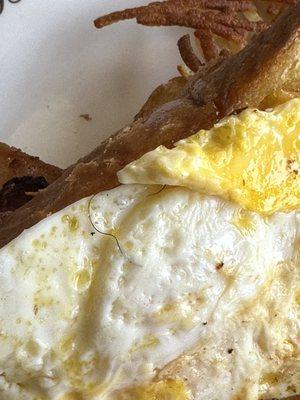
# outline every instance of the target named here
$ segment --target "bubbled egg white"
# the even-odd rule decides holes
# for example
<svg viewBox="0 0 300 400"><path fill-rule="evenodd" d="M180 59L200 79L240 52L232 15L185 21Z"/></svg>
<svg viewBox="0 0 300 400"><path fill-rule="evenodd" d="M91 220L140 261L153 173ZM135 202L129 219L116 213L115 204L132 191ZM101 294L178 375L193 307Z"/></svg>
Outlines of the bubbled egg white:
<svg viewBox="0 0 300 400"><path fill-rule="evenodd" d="M296 212L280 213L264 218L231 202L197 193L184 188L136 185L126 185L77 202L26 231L0 251L0 399L116 399L120 391L159 378L188 379L188 397L199 400L270 397L298 391L296 374L299 357L299 320L297 316L297 300L294 295L299 289L299 218ZM286 373L282 364L288 356L289 362ZM284 378L269 378L282 373ZM267 291L272 286L272 295Z"/></svg>

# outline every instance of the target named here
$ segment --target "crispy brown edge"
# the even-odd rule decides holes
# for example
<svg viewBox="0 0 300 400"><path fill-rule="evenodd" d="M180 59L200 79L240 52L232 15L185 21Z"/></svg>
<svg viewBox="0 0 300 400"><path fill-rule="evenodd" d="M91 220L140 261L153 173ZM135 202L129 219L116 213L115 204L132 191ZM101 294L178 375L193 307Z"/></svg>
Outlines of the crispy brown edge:
<svg viewBox="0 0 300 400"><path fill-rule="evenodd" d="M258 38L252 40L244 50L232 58L227 60L212 74L200 81L196 78L191 87L191 96L198 104L202 104L213 100L222 117L234 111L234 108L255 107L267 96L265 95L280 88L289 81L289 75L295 75L299 76L299 67L295 68L296 64L299 63L300 51L299 36L300 14L300 2L293 7L290 7L278 20L272 28L260 34ZM238 58L238 62L234 61Z"/></svg>
<svg viewBox="0 0 300 400"><path fill-rule="evenodd" d="M42 161L37 157L32 156L16 148L0 142L0 188L7 182L13 178L27 176L34 176L32 177L42 176L46 179L49 184L55 181L62 174L62 170L60 168Z"/></svg>
<svg viewBox="0 0 300 400"><path fill-rule="evenodd" d="M192 82L187 83L184 96L161 105L152 113L146 114L105 141L91 153L66 170L61 177L27 204L12 214L4 218L0 231L0 247L9 242L23 231L49 215L82 198L98 192L112 188L118 185L116 173L128 163L160 145L172 146L177 141L201 129L208 129L223 116L246 106L257 107L265 96L267 96L274 87L279 88L287 77L291 66L291 61L298 57L300 49L299 37L300 23L300 4L288 9L269 30L259 35L246 48L223 63L217 68L212 68L205 77L196 75Z"/></svg>

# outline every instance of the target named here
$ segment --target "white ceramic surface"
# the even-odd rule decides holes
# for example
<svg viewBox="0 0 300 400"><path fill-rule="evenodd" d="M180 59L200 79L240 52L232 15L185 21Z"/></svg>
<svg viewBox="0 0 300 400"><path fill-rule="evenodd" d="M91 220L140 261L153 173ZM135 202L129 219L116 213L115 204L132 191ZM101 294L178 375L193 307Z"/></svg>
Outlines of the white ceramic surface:
<svg viewBox="0 0 300 400"><path fill-rule="evenodd" d="M19 147L32 154L38 155L44 160L65 167L87 153L108 136L129 122L154 88L176 74L176 67L180 60L176 45L178 38L186 30L178 28L148 28L138 25L132 21L123 22L100 30L94 29L93 20L104 13L123 8L148 3L144 0L22 0L17 4L11 4L5 0L5 7L0 19L0 140ZM79 116L83 114L90 114L91 120L87 121Z"/></svg>

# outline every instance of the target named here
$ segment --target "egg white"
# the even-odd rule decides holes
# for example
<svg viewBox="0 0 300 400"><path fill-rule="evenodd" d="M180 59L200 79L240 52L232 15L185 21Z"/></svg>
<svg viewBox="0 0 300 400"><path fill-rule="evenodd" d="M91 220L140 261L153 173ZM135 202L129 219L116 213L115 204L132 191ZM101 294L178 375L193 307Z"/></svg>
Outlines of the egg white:
<svg viewBox="0 0 300 400"><path fill-rule="evenodd" d="M73 204L29 229L0 251L0 399L10 400L21 399L69 399L115 399L115 391L149 381L155 377L187 378L192 398L198 400L252 399L278 397L299 392L299 305L295 296L299 287L299 216L296 212L278 213L266 218L244 210L234 203L211 196L206 196L183 188L136 185L125 185Z"/></svg>

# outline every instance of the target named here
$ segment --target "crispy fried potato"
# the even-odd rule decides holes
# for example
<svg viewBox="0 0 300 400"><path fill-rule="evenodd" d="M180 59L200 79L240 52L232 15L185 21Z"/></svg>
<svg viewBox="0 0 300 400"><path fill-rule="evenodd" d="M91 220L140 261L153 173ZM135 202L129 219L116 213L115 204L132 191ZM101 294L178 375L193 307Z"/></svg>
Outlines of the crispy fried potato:
<svg viewBox="0 0 300 400"><path fill-rule="evenodd" d="M13 178L27 176L37 177L38 176L42 176L46 179L49 184L55 180L61 175L62 171L60 168L46 163L42 161L37 157L32 156L25 153L20 150L0 142L0 188L7 182Z"/></svg>
<svg viewBox="0 0 300 400"><path fill-rule="evenodd" d="M62 174L62 170L55 166L46 163L42 161L37 157L30 156L20 150L0 142L0 225L3 218L29 201L34 197L26 192L36 192L52 183Z"/></svg>
<svg viewBox="0 0 300 400"><path fill-rule="evenodd" d="M299 88L300 72L299 58L300 52L299 34L300 14L300 3L286 13L269 29L250 42L244 50L227 60L213 73L205 76L202 80L197 79L191 86L191 96L199 105L213 101L221 116L229 114L237 108L256 107L263 101L265 97L285 87L290 91Z"/></svg>
<svg viewBox="0 0 300 400"><path fill-rule="evenodd" d="M57 211L81 198L118 185L116 173L128 163L161 144L171 146L175 142L196 132L201 128L208 129L223 116L245 107L258 107L269 96L278 92L288 84L291 92L293 76L299 76L300 32L300 3L288 9L274 24L270 29L254 38L252 42L240 52L208 70L204 76L201 71L187 81L185 85L170 83L160 89L160 95L153 95L151 101L134 122L103 142L98 148L65 171L62 176L46 189L36 195L34 199L4 219L0 229L0 247L17 236L25 229L33 225L50 214Z"/></svg>

